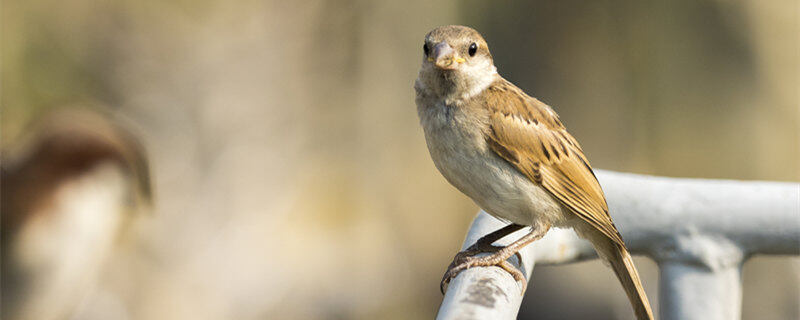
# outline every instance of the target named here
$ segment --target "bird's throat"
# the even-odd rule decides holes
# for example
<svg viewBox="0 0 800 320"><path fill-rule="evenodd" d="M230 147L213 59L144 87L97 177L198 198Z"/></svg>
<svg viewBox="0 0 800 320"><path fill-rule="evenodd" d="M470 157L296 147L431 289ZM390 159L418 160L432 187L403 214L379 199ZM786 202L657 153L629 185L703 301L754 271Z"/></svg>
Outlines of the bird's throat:
<svg viewBox="0 0 800 320"><path fill-rule="evenodd" d="M474 72L452 71L439 71L427 76L420 80L429 92L427 93L449 105L459 105L468 101L490 86L498 77L493 67L491 72Z"/></svg>

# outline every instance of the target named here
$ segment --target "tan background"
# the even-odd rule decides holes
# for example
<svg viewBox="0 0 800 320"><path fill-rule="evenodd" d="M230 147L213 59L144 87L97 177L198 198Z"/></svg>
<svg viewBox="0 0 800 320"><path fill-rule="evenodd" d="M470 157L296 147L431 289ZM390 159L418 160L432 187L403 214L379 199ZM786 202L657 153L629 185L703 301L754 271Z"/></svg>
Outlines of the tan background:
<svg viewBox="0 0 800 320"><path fill-rule="evenodd" d="M458 247L477 206L446 183L431 164L417 120L412 87L420 60L422 36L434 26L453 23L473 25L488 39L500 73L555 108L597 168L671 176L798 181L800 177L800 117L797 0L688 1L436 1L375 2L371 1L68 1L34 0L2 2L2 146L11 146L29 122L51 108L73 106L108 109L133 123L149 151L156 191L155 214L140 219L135 229L120 246L95 294L87 298L79 319L431 319L441 299L437 282ZM612 273L595 261L560 267L538 268L521 316L539 319L626 319L633 316ZM744 319L798 319L800 266L797 258L757 258L745 266ZM652 261L638 259L651 300L656 300L657 272Z"/></svg>

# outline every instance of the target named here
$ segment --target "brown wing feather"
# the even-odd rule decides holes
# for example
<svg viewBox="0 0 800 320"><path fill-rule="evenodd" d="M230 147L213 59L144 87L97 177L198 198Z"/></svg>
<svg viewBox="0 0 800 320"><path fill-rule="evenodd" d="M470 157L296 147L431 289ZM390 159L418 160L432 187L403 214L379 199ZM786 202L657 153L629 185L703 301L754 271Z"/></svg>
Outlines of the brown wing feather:
<svg viewBox="0 0 800 320"><path fill-rule="evenodd" d="M603 192L579 144L566 130L556 114L545 104L527 95L511 83L502 80L489 87L482 96L490 112L490 131L487 138L490 147L494 152L514 166L532 181L542 186L576 214L615 242L624 247L624 243L611 219Z"/></svg>

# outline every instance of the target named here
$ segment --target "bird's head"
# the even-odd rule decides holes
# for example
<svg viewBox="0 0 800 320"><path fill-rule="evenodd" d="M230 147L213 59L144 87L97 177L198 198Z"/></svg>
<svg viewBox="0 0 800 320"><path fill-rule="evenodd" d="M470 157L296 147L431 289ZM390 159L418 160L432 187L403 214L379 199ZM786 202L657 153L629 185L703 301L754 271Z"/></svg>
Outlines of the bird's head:
<svg viewBox="0 0 800 320"><path fill-rule="evenodd" d="M423 90L438 97L450 100L468 98L480 92L495 80L497 73L486 42L476 30L464 26L450 25L436 28L429 32L424 38L422 64L417 81L417 90Z"/></svg>

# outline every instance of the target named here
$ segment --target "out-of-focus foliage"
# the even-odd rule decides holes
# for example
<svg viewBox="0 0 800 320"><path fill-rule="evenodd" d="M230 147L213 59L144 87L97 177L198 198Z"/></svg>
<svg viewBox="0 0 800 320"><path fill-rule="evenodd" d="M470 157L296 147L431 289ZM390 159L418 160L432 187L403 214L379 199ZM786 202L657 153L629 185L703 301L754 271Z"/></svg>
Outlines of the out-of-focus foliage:
<svg viewBox="0 0 800 320"><path fill-rule="evenodd" d="M154 215L138 219L138 227L115 253L95 294L86 298L80 316L90 319L375 319L431 318L441 300L437 285L477 208L440 176L429 159L416 115L412 86L421 58L422 36L434 26L453 23L473 25L486 36L501 74L555 108L597 168L662 175L795 181L800 179L800 112L798 108L798 4L794 1L566 1L498 2L412 1L379 3L370 1L69 1L36 0L2 2L2 147L11 146L31 120L50 108L77 105L107 109L134 122L150 155L156 202ZM567 307L573 318L630 317L629 306L612 273L596 262L537 270L525 315L556 319ZM798 268L782 258L751 262L745 273L745 318L774 319L797 318ZM638 259L652 301L657 287L654 264Z"/></svg>

